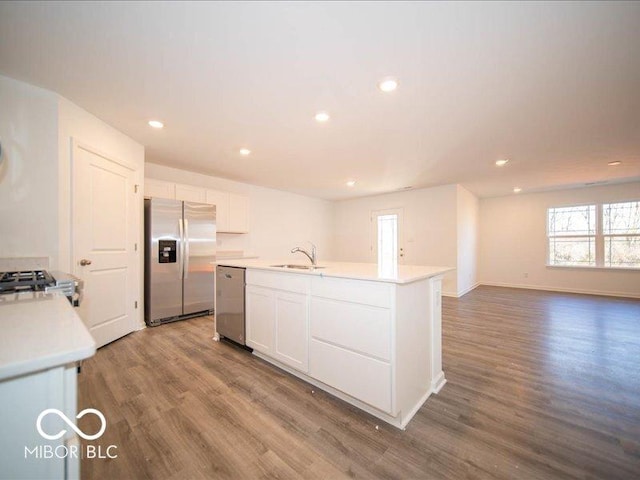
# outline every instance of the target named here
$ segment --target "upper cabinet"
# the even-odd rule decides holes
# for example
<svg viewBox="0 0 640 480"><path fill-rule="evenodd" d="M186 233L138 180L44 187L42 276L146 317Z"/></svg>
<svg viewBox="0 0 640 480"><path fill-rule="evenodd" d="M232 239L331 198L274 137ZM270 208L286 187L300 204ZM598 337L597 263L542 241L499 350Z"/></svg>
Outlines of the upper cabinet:
<svg viewBox="0 0 640 480"><path fill-rule="evenodd" d="M235 233L249 233L249 199L247 195L237 194L212 190L206 190L206 203L212 204L216 205L216 224L218 232Z"/></svg>
<svg viewBox="0 0 640 480"><path fill-rule="evenodd" d="M184 201L202 203L206 203L206 196L204 188L181 184L175 184L175 199Z"/></svg>
<svg viewBox="0 0 640 480"><path fill-rule="evenodd" d="M218 233L249 233L249 199L248 195L229 193L190 185L180 184L152 179L145 179L144 193L146 197L165 198L216 205L216 228Z"/></svg>
<svg viewBox="0 0 640 480"><path fill-rule="evenodd" d="M170 199L175 199L176 197L175 190L176 192L176 187L175 183L167 182L158 180L150 179L145 179L144 188L144 196L147 197L163 198Z"/></svg>
<svg viewBox="0 0 640 480"><path fill-rule="evenodd" d="M233 194L229 193L229 231L237 233L248 233L249 229L249 199L247 195Z"/></svg>
<svg viewBox="0 0 640 480"><path fill-rule="evenodd" d="M218 232L230 232L229 213L229 193L206 189L206 203L216 205L216 228Z"/></svg>

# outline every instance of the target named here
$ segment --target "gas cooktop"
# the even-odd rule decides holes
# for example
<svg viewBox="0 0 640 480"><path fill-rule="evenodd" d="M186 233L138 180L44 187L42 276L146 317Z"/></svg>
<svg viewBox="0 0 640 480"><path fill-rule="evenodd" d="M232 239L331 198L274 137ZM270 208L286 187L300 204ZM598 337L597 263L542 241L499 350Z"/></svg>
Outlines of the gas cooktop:
<svg viewBox="0 0 640 480"><path fill-rule="evenodd" d="M11 293L25 291L44 291L46 287L56 284L54 278L45 270L29 270L25 271L0 272L0 293Z"/></svg>

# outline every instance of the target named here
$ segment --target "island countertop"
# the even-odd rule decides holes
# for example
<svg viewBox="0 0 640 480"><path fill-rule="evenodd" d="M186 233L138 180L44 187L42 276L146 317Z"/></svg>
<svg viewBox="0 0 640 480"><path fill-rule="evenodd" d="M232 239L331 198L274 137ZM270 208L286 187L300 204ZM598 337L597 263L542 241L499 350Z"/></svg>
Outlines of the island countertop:
<svg viewBox="0 0 640 480"><path fill-rule="evenodd" d="M95 354L96 348L95 341L78 315L65 296L58 294L47 294L40 292L25 292L21 293L0 295L0 323L3 331L0 337L0 380L6 379L47 369L85 359Z"/></svg>
<svg viewBox="0 0 640 480"><path fill-rule="evenodd" d="M218 259L217 265L274 271L295 274L300 274L374 281L401 284L405 284L432 277L446 273L455 269L450 267L432 266L399 265L395 268L384 269L373 263L360 263L325 261L319 261L316 268L311 270L279 267L274 265L294 264L309 265L301 261L283 260L243 259L232 260L228 259Z"/></svg>

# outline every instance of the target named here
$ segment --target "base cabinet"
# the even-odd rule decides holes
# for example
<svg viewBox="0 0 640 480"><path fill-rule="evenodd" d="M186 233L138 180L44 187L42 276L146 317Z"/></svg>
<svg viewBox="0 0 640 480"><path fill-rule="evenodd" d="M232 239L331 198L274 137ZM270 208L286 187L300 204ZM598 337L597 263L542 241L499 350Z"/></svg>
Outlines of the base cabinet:
<svg viewBox="0 0 640 480"><path fill-rule="evenodd" d="M42 430L50 435L66 430L62 437L55 439L46 439L39 434L36 426L38 417L44 410L54 408L62 412L68 418L75 420L77 412L76 398L77 386L77 368L75 363L6 380L0 382L0 397L3 403L0 413L0 423L4 432L12 433L0 435L0 478L15 479L79 479L80 460L77 455L67 454L68 446L77 444L78 439L75 433L55 414L46 415L42 421ZM59 454L48 456L41 453L47 449Z"/></svg>
<svg viewBox="0 0 640 480"><path fill-rule="evenodd" d="M274 357L281 362L305 373L308 372L308 365L309 361L307 340L308 320L308 298L304 294L285 292L275 292L276 311L275 318L275 328Z"/></svg>
<svg viewBox="0 0 640 480"><path fill-rule="evenodd" d="M400 284L248 269L246 293L247 309L247 343L266 359L397 427L404 428L430 394L438 392L445 382L441 359L441 276L436 276L404 284Z"/></svg>
<svg viewBox="0 0 640 480"><path fill-rule="evenodd" d="M270 356L285 364L302 372L308 372L308 354L307 341L308 319L308 301L307 296L299 293L282 291L268 288L248 285L246 289L246 311L247 345L257 351Z"/></svg>
<svg viewBox="0 0 640 480"><path fill-rule="evenodd" d="M275 292L271 289L260 287L247 285L246 290L246 344L255 350L268 355L273 355L275 316L276 309L275 304Z"/></svg>

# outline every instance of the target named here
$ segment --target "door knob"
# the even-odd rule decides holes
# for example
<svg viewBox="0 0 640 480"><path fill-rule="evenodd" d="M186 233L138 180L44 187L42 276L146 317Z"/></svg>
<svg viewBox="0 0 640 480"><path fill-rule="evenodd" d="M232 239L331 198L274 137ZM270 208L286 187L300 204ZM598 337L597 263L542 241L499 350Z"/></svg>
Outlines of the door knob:
<svg viewBox="0 0 640 480"><path fill-rule="evenodd" d="M92 262L91 260L85 259L81 259L79 263L80 263L81 266L86 266L91 264Z"/></svg>

